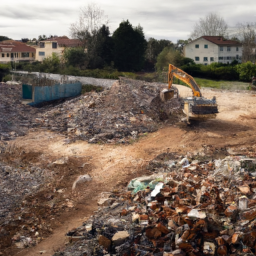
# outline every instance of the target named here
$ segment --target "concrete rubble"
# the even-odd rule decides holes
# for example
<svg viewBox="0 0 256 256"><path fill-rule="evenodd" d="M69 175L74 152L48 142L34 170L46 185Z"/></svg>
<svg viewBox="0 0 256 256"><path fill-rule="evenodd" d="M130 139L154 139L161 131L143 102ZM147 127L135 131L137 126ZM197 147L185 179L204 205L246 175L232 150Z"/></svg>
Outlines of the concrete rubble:
<svg viewBox="0 0 256 256"><path fill-rule="evenodd" d="M25 135L28 131L28 129L32 127L38 125L32 121L33 117L38 113L38 109L25 105L20 102L22 96L21 85L16 85L10 84L0 83L0 114L1 112L0 121L0 141L6 141L15 139L16 137Z"/></svg>
<svg viewBox="0 0 256 256"><path fill-rule="evenodd" d="M256 251L256 182L255 178L256 170L256 159L243 156L228 156L223 159L207 160L194 156L189 159L166 153L163 162L155 160L150 163L149 167L154 165L154 175L134 179L129 184L126 190L103 194L99 201L99 209L82 226L70 230L67 234L67 247L54 255L72 256L89 255L115 255L119 256L132 255L155 255L159 256L186 255L192 256L197 255L255 255Z"/></svg>
<svg viewBox="0 0 256 256"><path fill-rule="evenodd" d="M70 141L78 140L85 140L91 143L125 143L137 138L137 137L146 133L156 131L159 126L159 121L164 121L169 118L173 123L177 118L177 114L180 113L180 103L178 99L174 99L167 104L162 103L159 96L161 85L128 79L122 79L100 93L88 93L74 99L65 102L48 110L37 116L36 120L38 126L55 131L59 131L67 135Z"/></svg>
<svg viewBox="0 0 256 256"><path fill-rule="evenodd" d="M146 133L156 131L159 126L159 121L166 121L168 118L171 123L175 123L180 112L181 105L178 99L174 99L167 103L163 104L160 99L159 95L161 86L167 86L155 83L149 83L123 78L113 84L111 88L107 88L102 92L93 92L87 93L73 99L59 100L52 102L38 104L35 108L21 103L22 94L21 85L16 85L0 83L0 108L1 112L0 123L0 141L6 141L15 139L15 137L24 135L32 128L41 128L65 134L70 142L77 140L85 140L91 143L128 143Z"/></svg>

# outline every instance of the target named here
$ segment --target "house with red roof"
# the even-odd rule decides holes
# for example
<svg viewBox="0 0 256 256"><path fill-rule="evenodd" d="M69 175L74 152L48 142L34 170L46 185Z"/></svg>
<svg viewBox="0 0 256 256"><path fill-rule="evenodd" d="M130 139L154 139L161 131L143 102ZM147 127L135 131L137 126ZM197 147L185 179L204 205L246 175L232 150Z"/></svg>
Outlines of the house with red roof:
<svg viewBox="0 0 256 256"><path fill-rule="evenodd" d="M63 55L65 48L74 47L81 47L82 45L81 41L77 39L69 39L68 37L64 36L60 37L53 37L39 42L38 46L34 47L36 48L36 54L35 59L38 61L42 61L44 58L51 57L53 53L55 53L59 56L61 57Z"/></svg>
<svg viewBox="0 0 256 256"><path fill-rule="evenodd" d="M184 48L184 57L190 58L194 60L196 64L201 64L208 65L214 62L222 63L227 64L231 63L234 59L241 63L242 55L242 44L237 41L224 39L222 36L203 36L199 38L188 43Z"/></svg>
<svg viewBox="0 0 256 256"><path fill-rule="evenodd" d="M36 52L35 48L29 46L24 43L18 41L12 40L8 40L0 42L0 63L7 63L11 61L20 62L31 62L35 60L35 54Z"/></svg>

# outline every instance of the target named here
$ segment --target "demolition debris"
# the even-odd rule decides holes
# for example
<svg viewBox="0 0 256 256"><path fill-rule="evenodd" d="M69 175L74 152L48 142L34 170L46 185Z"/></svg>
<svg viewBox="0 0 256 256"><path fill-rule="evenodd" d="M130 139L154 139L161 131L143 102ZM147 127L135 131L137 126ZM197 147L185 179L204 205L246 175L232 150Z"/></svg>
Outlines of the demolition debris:
<svg viewBox="0 0 256 256"><path fill-rule="evenodd" d="M124 143L136 138L140 135L158 130L159 125L159 121L164 121L168 119L173 123L178 120L177 116L180 112L180 101L176 98L171 100L167 103L163 103L160 99L160 90L161 84L148 83L124 78L118 82L114 83L110 89L106 89L102 92L98 93L88 93L74 99L65 102L48 110L37 116L36 120L39 126L54 131L59 131L65 134L72 140L78 139L87 141L90 143Z"/></svg>
<svg viewBox="0 0 256 256"><path fill-rule="evenodd" d="M68 231L67 238L70 243L63 252L55 253L54 256L107 255L155 255L159 256L188 255L255 255L256 251L255 243L256 239L256 159L239 156L227 156L224 160L205 161L194 157L193 159L181 158L172 154L166 154L162 162L152 161L148 167L158 165L158 169L150 176L136 178L129 183L127 191L103 194L98 203L100 207L93 217L92 215L81 227Z"/></svg>

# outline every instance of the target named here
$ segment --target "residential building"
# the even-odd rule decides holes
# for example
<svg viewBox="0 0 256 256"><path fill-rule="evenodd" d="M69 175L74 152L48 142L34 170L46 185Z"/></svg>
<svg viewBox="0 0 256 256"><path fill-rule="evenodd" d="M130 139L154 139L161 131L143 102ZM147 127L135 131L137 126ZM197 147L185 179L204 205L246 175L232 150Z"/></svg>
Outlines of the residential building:
<svg viewBox="0 0 256 256"><path fill-rule="evenodd" d="M34 61L36 52L35 48L29 46L24 43L13 40L8 40L0 42L0 63L7 63L11 61L20 62L25 62L23 61L30 62Z"/></svg>
<svg viewBox="0 0 256 256"><path fill-rule="evenodd" d="M38 45L37 47L36 45L36 54L35 59L38 61L42 61L44 58L51 57L53 53L55 53L59 56L62 56L64 51L66 47L77 47L82 46L82 44L80 40L76 39L69 39L68 37L64 36L62 37L53 37L39 42Z"/></svg>
<svg viewBox="0 0 256 256"><path fill-rule="evenodd" d="M210 64L214 62L223 63L227 64L232 62L234 59L241 63L242 53L242 44L236 41L232 40L227 40L220 36L203 36L199 38L188 43L184 48L184 57L190 58L194 60L196 64L202 64L206 65Z"/></svg>

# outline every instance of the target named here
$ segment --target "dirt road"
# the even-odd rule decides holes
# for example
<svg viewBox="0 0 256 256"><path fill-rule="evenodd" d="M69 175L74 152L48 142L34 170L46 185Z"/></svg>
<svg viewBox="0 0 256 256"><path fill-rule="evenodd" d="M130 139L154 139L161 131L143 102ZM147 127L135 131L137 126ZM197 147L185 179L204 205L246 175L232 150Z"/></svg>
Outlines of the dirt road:
<svg viewBox="0 0 256 256"><path fill-rule="evenodd" d="M144 168L150 160L154 159L158 155L166 151L173 152L177 152L182 155L191 154L202 154L217 155L227 150L230 153L242 153L247 150L255 152L256 144L256 115L254 110L256 109L256 94L245 92L237 92L203 89L202 92L205 97L210 98L216 96L219 107L219 113L217 119L201 123L196 124L190 127L183 123L179 123L173 126L164 125L161 129L154 133L148 134L133 143L129 145L107 145L89 144L83 141L78 141L72 144L64 144L65 137L61 135L45 131L31 133L14 141L15 147L24 150L27 154L34 153L39 153L33 161L36 162L44 161L50 163L62 157L68 157L80 164L83 163L91 166L90 174L92 178L92 182L78 185L76 191L72 193L71 188L74 181L79 174L85 174L85 170L77 165L76 171L69 175L65 174L62 181L66 188L64 194L64 198L72 198L75 206L73 210L59 215L56 220L56 224L52 234L35 247L18 251L12 251L12 255L23 255L29 256L40 255L40 251L45 251L43 255L51 255L65 244L65 233L72 228L81 224L84 218L90 216L97 207L96 203L101 192L109 191L126 186L128 181L132 178L149 172ZM181 96L191 96L191 89L181 86L177 86Z"/></svg>

